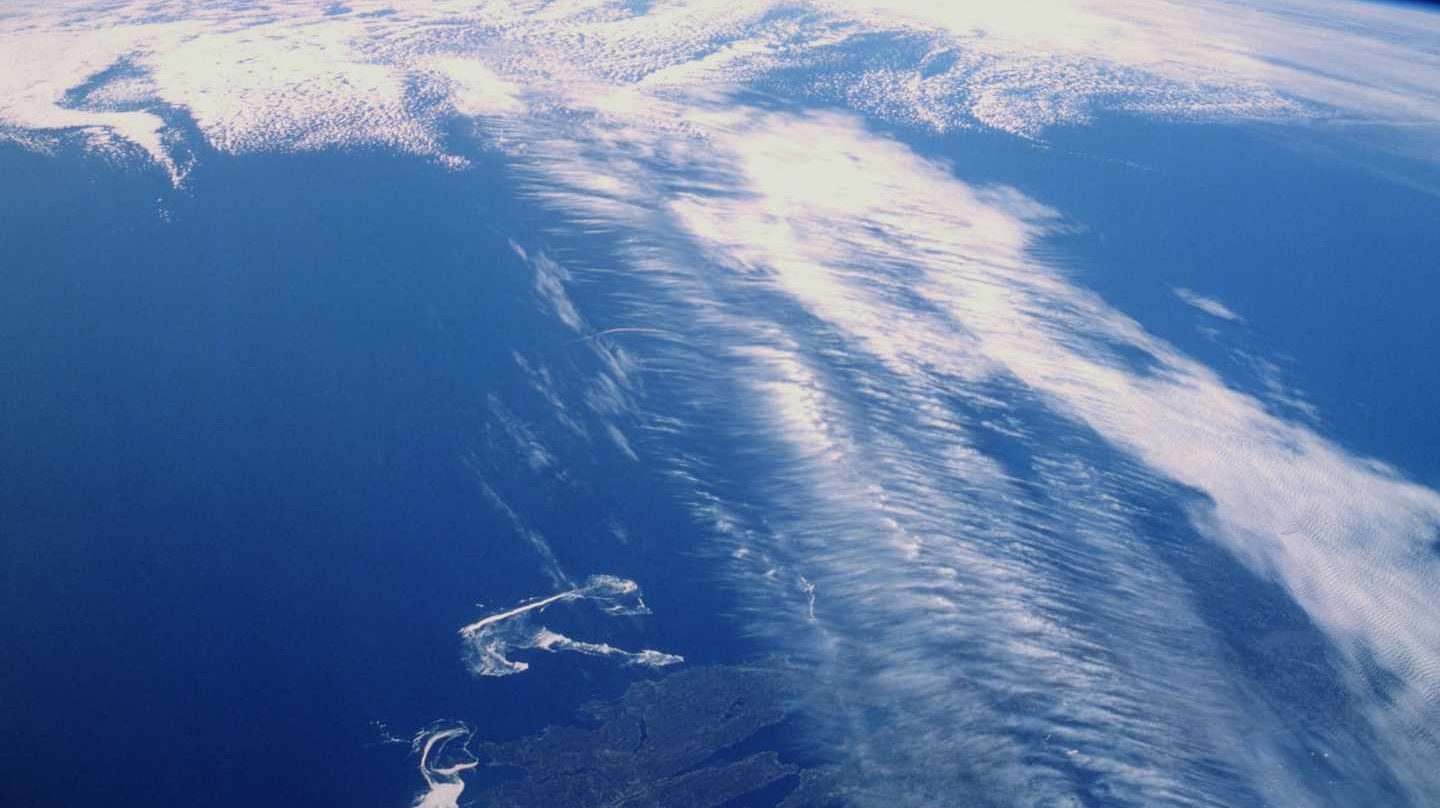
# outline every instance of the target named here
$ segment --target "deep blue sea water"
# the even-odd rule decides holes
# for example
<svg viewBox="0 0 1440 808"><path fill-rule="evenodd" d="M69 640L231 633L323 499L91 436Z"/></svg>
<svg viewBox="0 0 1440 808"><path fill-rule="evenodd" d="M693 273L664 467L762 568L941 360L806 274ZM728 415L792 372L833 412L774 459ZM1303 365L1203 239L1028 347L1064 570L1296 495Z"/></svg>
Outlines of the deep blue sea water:
<svg viewBox="0 0 1440 808"><path fill-rule="evenodd" d="M6 146L0 153L7 188L0 217L4 429L0 475L0 608L6 615L0 690L7 727L0 740L6 772L0 804L262 805L284 793L293 804L403 806L420 785L407 747L383 743L376 721L403 737L437 718L464 717L489 738L505 738L571 717L578 703L619 692L624 674L560 655L525 676L476 682L462 666L456 629L491 610L552 590L531 551L480 492L470 455L496 458L491 482L550 542L571 575L616 573L641 580L656 615L606 629L611 640L655 643L700 663L734 657L736 640L708 616L726 609L695 568L697 531L663 494L655 474L605 443L587 444L539 429L573 475L559 483L486 446L489 396L522 414L545 406L516 367L514 352L555 368L563 386L590 356L540 307L532 279L506 241L526 242L546 224L515 205L504 171L493 161L458 175L410 158L371 153L228 158L206 153L185 192L171 191L155 173L121 169L74 153L48 158ZM631 545L616 542L611 523L625 524Z"/></svg>
<svg viewBox="0 0 1440 808"><path fill-rule="evenodd" d="M509 241L595 265L611 260L604 239L566 240L561 221L522 201L498 156L475 153L476 168L455 174L412 158L366 153L202 158L185 191L173 192L156 173L120 169L76 153L47 158L3 146L0 161L9 192L0 198L0 333L6 382L0 389L0 605L8 664L0 667L5 770L28 774L0 784L0 805L121 804L248 806L273 802L403 806L418 788L411 757L370 722L403 736L437 718L464 718L485 738L511 738L571 717L579 703L620 692L634 674L581 657L553 655L523 676L477 681L462 666L456 628L490 610L554 590L533 553L479 489L480 476L549 543L571 576L613 572L641 582L654 615L591 630L618 645L682 653L690 664L748 659L760 651L727 616L737 607L710 572L706 536L659 469L558 427L514 358L551 368L565 398L579 397L596 360L545 310ZM950 160L962 180L1009 184L1063 212L1078 229L1045 245L1077 281L1249 391L1265 386L1235 351L1272 358L1338 441L1432 483L1440 480L1440 429L1424 404L1440 394L1440 319L1433 316L1439 201L1356 168L1330 165L1260 129L1174 126L1115 119L1055 134L1048 149L984 134L900 135L923 153ZM1331 680L1298 678L1276 655L1324 666L1325 643L1287 596L1194 533L1175 504L1184 491L1136 490L1158 551L1201 596L1200 610L1272 702L1296 708L1296 721L1343 718L1350 706ZM492 398L523 418L560 457L539 470L497 442ZM596 328L626 324L618 300L640 288L619 277L611 287L572 290ZM1128 461L1037 408L1022 414L1104 467ZM737 499L766 492L746 488L758 453L711 445L700 448L731 465L714 470ZM1242 325L1209 319L1173 296L1175 286L1218 298L1246 318ZM652 385L645 406L661 413L684 405L679 392ZM997 441L997 457L1021 474L1027 460ZM1285 632L1283 648L1255 650L1261 632ZM675 440L700 444L717 439L700 429Z"/></svg>

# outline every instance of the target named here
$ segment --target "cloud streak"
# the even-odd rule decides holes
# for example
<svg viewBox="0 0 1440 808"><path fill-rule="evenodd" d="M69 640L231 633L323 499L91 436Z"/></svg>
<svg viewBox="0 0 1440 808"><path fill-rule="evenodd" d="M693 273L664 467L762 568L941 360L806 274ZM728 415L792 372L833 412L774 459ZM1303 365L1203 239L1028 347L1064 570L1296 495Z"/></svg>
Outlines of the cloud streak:
<svg viewBox="0 0 1440 808"><path fill-rule="evenodd" d="M1181 287L1173 289L1174 294L1184 303L1204 313L1216 318L1232 322L1243 322L1243 318L1218 300L1201 295L1189 289Z"/></svg>
<svg viewBox="0 0 1440 808"><path fill-rule="evenodd" d="M1440 789L1425 763L1440 749L1433 728L1440 709L1440 625L1424 618L1437 590L1436 561L1426 550L1440 524L1440 495L1329 442L1307 425L1284 420L1069 280L1063 269L1034 256L1060 215L1004 187L974 187L844 115L775 113L695 101L665 110L676 126L657 134L648 119L611 118L601 131L533 142L535 181L550 205L631 234L630 266L657 293L635 315L662 328L686 323L688 340L717 357L700 363L688 345L655 346L690 385L737 408L732 443L763 448L766 483L746 492L704 475L715 459L676 458L677 474L696 488L696 508L735 549L735 587L752 600L755 628L826 671L826 702L841 705L832 738L852 752L874 803L926 804L977 780L992 794L1034 792L1052 799L1083 799L1098 784L1121 804L1201 805L1284 799L1297 804L1334 805L1356 798L1424 803ZM1349 688L1348 702L1319 729L1294 725L1227 660L1222 639L1191 602L1192 591L1145 527L1158 507L1188 514L1192 530L1225 548L1261 579L1277 581L1339 653L1332 675ZM1313 748L1323 748L1351 791L1317 792L1300 770ZM767 513L763 524L746 521L745 510Z"/></svg>

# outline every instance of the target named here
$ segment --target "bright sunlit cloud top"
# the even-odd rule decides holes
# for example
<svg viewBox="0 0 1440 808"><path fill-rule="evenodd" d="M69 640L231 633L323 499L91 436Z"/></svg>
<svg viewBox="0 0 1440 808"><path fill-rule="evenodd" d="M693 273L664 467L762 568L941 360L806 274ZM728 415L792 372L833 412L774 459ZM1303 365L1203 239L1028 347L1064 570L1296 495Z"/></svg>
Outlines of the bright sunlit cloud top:
<svg viewBox="0 0 1440 808"><path fill-rule="evenodd" d="M1033 137L1058 124L1081 123L1106 110L1181 118L1342 119L1424 129L1390 138L1395 147L1421 156L1440 139L1440 59L1437 15L1409 8L1328 0L1322 9L1281 0L1251 4L1065 0L942 4L894 0L817 0L796 4L769 0L658 2L640 11L626 4L495 0L483 3L351 4L345 13L327 14L315 3L268 2L236 10L161 3L100 8L79 4L23 4L0 19L5 68L0 74L0 123L21 130L97 129L129 141L176 175L153 104L158 101L187 111L213 146L224 151L315 148L366 144L443 157L439 110L425 100L434 91L447 99L451 114L516 115L579 103L630 88L695 90L734 85L824 62L824 76L796 89L883 117L940 129L978 124ZM147 77L150 96L118 110L97 99L66 98L67 91L122 62Z"/></svg>

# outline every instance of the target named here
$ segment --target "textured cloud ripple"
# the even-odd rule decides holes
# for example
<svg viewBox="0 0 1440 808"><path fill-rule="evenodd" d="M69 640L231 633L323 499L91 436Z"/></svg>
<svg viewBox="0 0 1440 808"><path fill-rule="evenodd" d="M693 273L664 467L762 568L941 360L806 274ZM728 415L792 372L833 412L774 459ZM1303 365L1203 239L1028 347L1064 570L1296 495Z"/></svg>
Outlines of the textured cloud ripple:
<svg viewBox="0 0 1440 808"><path fill-rule="evenodd" d="M1358 795L1310 792L1295 771L1305 745L1337 751L1329 762L1380 801L1402 782L1418 805L1439 786L1425 763L1437 753L1440 623L1426 619L1438 582L1427 548L1440 524L1440 496L1279 417L1068 280L1032 250L1058 215L1003 187L976 188L844 115L781 114L696 102L671 114L693 138L622 124L537 147L535 191L591 227L603 223L625 233L630 264L658 293L637 315L723 352L724 373L681 349L672 369L746 414L725 428L767 457L765 525L752 524L709 489L694 502L735 545L737 587L755 596L757 621L797 652L811 652L851 711L836 717L834 731L868 774L875 799L925 805L978 780L986 793L1040 792L1060 801L1098 792L1120 804L1346 803ZM1278 581L1338 649L1337 674L1352 686L1356 723L1316 728L1317 738L1293 738L1230 670L1219 640L1196 613L1184 583L1146 540L1156 501L1188 516L1195 531L1227 548L1260 577ZM766 588L777 566L791 566L807 583ZM706 381L712 377L744 380L729 389ZM1394 779L1375 776L1377 753ZM918 784L904 772L933 773Z"/></svg>

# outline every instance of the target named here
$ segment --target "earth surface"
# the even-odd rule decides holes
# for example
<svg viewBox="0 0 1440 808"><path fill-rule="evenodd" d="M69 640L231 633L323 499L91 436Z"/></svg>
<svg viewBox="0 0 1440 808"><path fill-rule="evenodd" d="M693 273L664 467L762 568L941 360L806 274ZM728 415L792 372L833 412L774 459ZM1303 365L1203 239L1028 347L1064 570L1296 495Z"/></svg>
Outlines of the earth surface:
<svg viewBox="0 0 1440 808"><path fill-rule="evenodd" d="M4 806L665 806L671 808L1274 806L1302 808L1440 805L1440 177L1440 14L1428 6L1324 0L925 3L911 0L481 0L421 2L10 2L0 9L0 801Z"/></svg>

